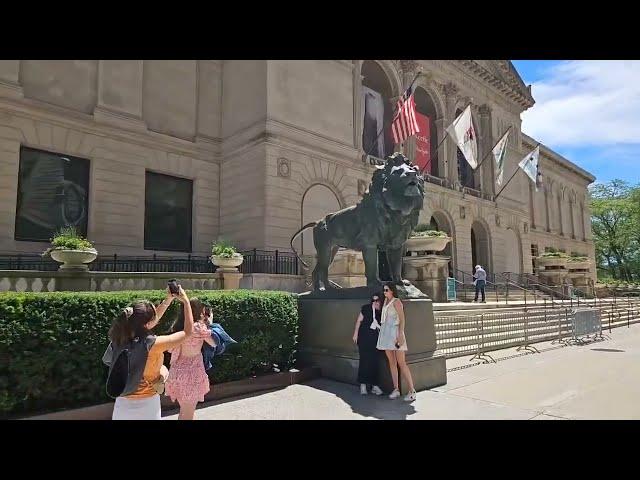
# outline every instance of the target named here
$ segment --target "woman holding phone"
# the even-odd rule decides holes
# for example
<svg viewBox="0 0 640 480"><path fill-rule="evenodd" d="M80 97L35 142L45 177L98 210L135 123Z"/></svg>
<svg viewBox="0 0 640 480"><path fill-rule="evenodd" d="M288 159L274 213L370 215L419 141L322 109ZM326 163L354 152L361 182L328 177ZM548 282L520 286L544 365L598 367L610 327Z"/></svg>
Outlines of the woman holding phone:
<svg viewBox="0 0 640 480"><path fill-rule="evenodd" d="M409 402L416 400L416 394L410 370L406 362L405 354L408 349L406 341L404 329L405 325L405 317L402 303L397 297L397 287L391 281L385 284L383 291L385 297L385 301L382 310L380 331L377 346L378 350L384 350L388 360L394 388L393 392L389 396L390 400L400 397L399 385L398 366L409 388L409 392L403 399Z"/></svg>

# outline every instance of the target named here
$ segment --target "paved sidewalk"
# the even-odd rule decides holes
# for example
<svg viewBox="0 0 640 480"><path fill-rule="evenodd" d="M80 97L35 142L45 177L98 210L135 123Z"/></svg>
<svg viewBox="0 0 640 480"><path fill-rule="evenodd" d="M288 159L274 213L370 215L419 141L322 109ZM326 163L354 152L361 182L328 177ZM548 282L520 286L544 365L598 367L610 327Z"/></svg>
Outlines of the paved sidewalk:
<svg viewBox="0 0 640 480"><path fill-rule="evenodd" d="M613 329L611 334L604 332L608 339L580 346L559 347L548 342L534 345L542 352L538 354L524 354L508 349L492 353L497 363L475 365L466 357L449 360L446 365L450 370L447 385L418 393L418 399L410 404L397 400L390 400L386 397L360 396L358 387L323 379L319 379L279 390L231 400L214 402L198 409L196 419L273 419L286 420L309 419L539 419L549 420L564 419L640 419L640 325ZM177 419L177 415L170 415L165 419Z"/></svg>

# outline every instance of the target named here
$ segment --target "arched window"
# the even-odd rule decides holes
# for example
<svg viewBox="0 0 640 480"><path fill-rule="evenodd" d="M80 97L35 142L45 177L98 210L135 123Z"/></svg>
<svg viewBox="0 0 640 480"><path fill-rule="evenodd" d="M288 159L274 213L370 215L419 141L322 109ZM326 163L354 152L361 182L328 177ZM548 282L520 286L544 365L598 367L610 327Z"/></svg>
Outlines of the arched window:
<svg viewBox="0 0 640 480"><path fill-rule="evenodd" d="M302 213L301 226L311 222L319 220L323 218L328 214L340 210L340 204L338 199L333 191L325 185L317 184L312 186L305 192L302 202ZM301 234L302 243L301 254L308 255L314 256L316 251L314 246L312 230L310 229Z"/></svg>
<svg viewBox="0 0 640 480"><path fill-rule="evenodd" d="M394 152L394 145L390 127L394 108L391 101L393 94L392 85L384 71L377 62L368 60L363 62L361 70L362 80L362 107L361 111L363 120L362 143L363 150L368 154L380 158L384 158Z"/></svg>
<svg viewBox="0 0 640 480"><path fill-rule="evenodd" d="M416 136L416 151L414 161L422 169L426 172L434 176L440 176L438 165L438 157L436 148L438 144L438 135L436 123L437 115L436 107L432 98L422 87L417 87L414 95L416 107L417 120L421 131Z"/></svg>

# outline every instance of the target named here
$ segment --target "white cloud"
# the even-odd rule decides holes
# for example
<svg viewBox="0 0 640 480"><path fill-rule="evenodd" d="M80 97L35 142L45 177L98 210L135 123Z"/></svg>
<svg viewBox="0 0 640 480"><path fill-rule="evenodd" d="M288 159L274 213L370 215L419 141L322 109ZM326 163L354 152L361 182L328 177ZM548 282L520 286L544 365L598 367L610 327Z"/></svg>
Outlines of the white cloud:
<svg viewBox="0 0 640 480"><path fill-rule="evenodd" d="M566 147L607 146L615 144L640 144L640 61L568 61L557 64L547 70L542 78L531 86L536 105L522 115L524 132L552 148Z"/></svg>

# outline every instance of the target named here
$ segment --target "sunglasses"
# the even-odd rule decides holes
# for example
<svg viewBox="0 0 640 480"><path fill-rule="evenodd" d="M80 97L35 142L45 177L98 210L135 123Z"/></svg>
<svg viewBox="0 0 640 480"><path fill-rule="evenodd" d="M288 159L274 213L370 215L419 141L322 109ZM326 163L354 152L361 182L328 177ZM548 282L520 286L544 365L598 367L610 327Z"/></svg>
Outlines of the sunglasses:
<svg viewBox="0 0 640 480"><path fill-rule="evenodd" d="M378 302L381 300L378 298L372 298L372 300L370 301L374 302Z"/></svg>
<svg viewBox="0 0 640 480"><path fill-rule="evenodd" d="M390 289L386 288L382 291L387 292L392 291Z"/></svg>

